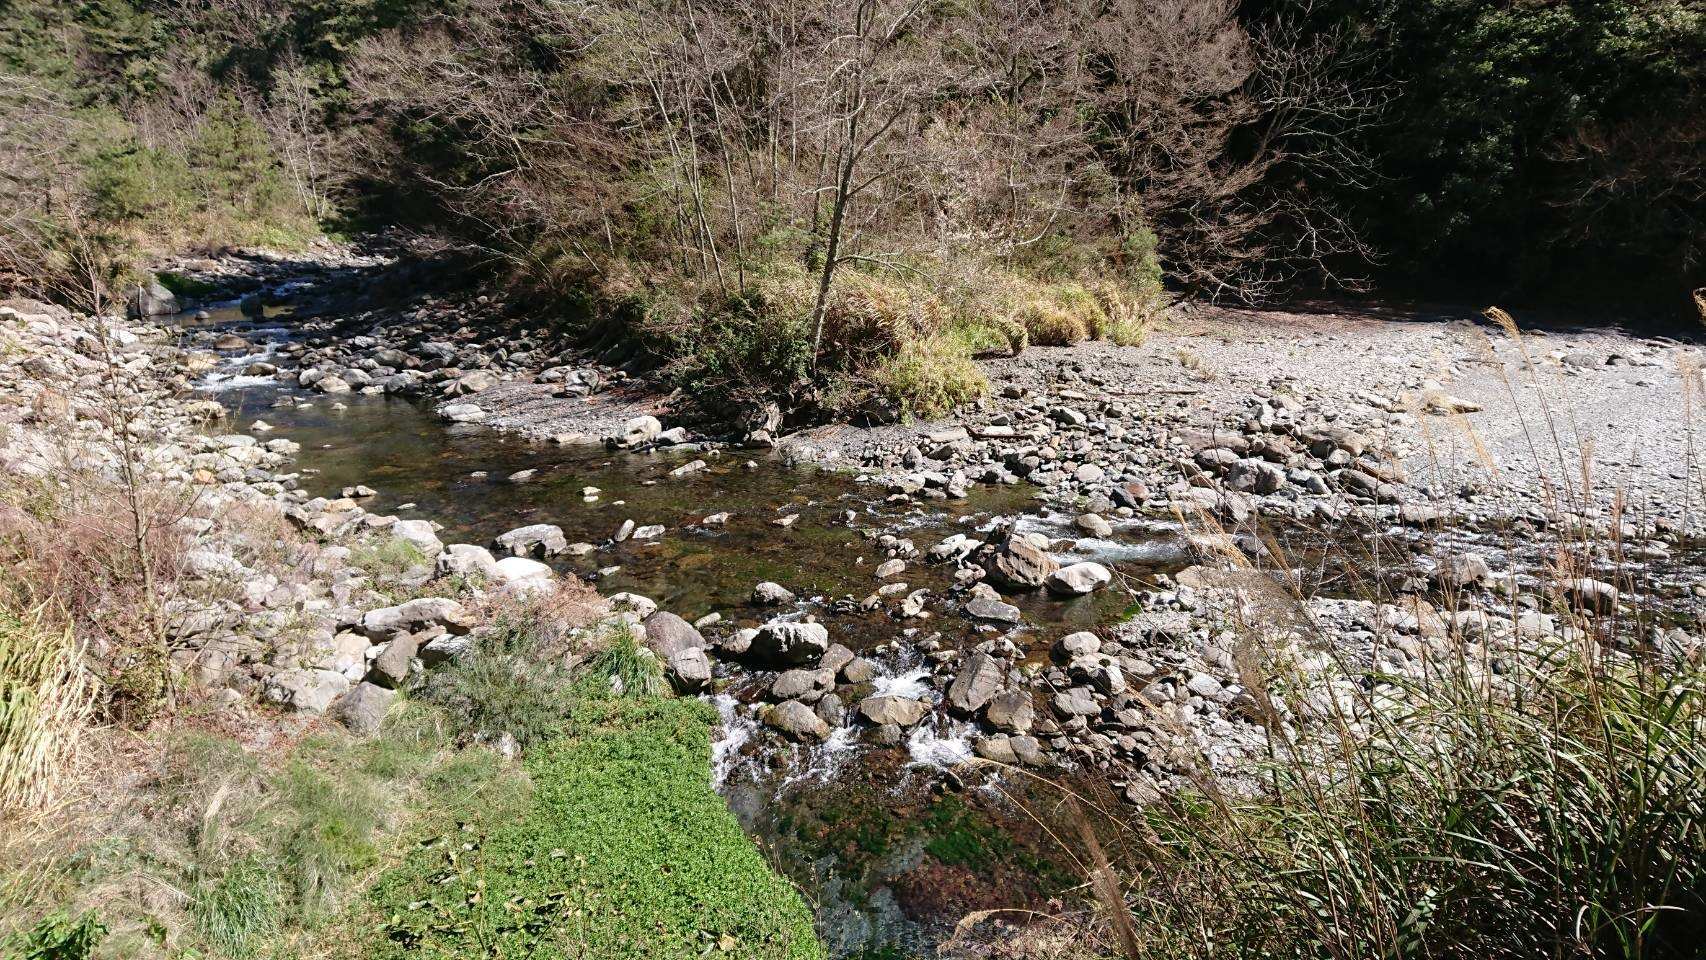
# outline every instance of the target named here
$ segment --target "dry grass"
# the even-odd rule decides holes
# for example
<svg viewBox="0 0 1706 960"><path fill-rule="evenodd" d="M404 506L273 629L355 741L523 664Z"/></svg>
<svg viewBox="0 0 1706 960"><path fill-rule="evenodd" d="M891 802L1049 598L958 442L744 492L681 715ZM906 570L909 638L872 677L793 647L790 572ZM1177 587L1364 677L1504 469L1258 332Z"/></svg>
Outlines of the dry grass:
<svg viewBox="0 0 1706 960"><path fill-rule="evenodd" d="M20 616L0 607L0 815L41 809L51 804L61 792L64 773L75 762L94 703L95 687L83 661L82 649L68 627L53 625L39 609Z"/></svg>
<svg viewBox="0 0 1706 960"><path fill-rule="evenodd" d="M797 259L779 257L748 265L742 290L697 286L661 266L618 262L593 275L582 258L561 258L544 268L545 284L559 295L589 298L597 315L590 336L631 335L664 360L686 391L713 410L779 399L785 406L804 404L831 415L849 415L874 394L905 414L933 418L986 393L987 385L973 359L984 352L1016 353L1031 345L1065 346L1100 337L1128 347L1147 337L1162 300L1159 287L1130 285L1107 279L1037 278L973 256L942 258L919 256L900 262L840 270L826 304L821 343L814 358L811 319L820 277Z"/></svg>
<svg viewBox="0 0 1706 960"><path fill-rule="evenodd" d="M1489 312L1525 356L1524 429L1543 486L1544 534L1511 532L1509 554L1538 559L1540 581L1524 587L1529 601L1561 627L1549 640L1525 639L1512 629L1493 639L1454 621L1456 612L1477 608L1511 628L1529 609L1513 595L1490 595L1481 607L1461 587L1442 586L1426 598L1390 594L1385 572L1409 553L1377 532L1340 549L1338 592L1429 617L1445 634L1438 645L1403 675L1344 653L1332 627L1315 622L1303 576L1272 540L1261 565L1230 549L1219 559L1232 569L1221 579L1238 678L1266 727L1269 755L1231 785L1209 775L1206 755L1189 776L1190 786L1131 817L1104 803L1091 816L1121 883L1111 888L1089 838L1081 842L1086 894L1099 904L1101 921L1084 929L1102 955L1133 958L1429 958L1575 957L1692 958L1706 930L1706 667L1694 652L1655 649L1646 642L1658 618L1637 566L1625 566L1622 530L1644 522L1623 512L1624 497L1590 470L1591 450L1557 414L1537 377L1514 318ZM1568 581L1585 574L1611 579L1623 590L1615 609L1581 610L1568 603ZM1397 640L1389 626L1376 630L1374 651Z"/></svg>
<svg viewBox="0 0 1706 960"><path fill-rule="evenodd" d="M509 809L525 794L526 782L490 750L454 748L445 719L430 709L412 707L389 720L384 738L360 741L337 730L221 729L182 720L139 735L112 727L95 736L75 787L51 815L0 836L0 938L33 928L56 915L95 917L109 931L91 958L149 960L194 956L226 958L348 956L357 931L338 931L349 907L377 874L401 859L416 831L442 830L474 815Z"/></svg>

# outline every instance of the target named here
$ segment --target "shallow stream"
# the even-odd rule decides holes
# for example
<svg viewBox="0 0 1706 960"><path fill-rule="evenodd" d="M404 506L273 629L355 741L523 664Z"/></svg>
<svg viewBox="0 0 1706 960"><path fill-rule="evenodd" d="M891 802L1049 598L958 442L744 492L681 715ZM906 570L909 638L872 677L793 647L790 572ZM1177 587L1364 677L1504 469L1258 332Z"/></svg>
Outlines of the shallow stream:
<svg viewBox="0 0 1706 960"><path fill-rule="evenodd" d="M308 493L330 497L362 484L378 492L363 505L376 512L437 521L444 541L486 544L501 532L532 523L556 523L570 539L600 545L587 556L552 560L605 592L634 591L691 620L716 612L734 624L755 625L769 616L748 603L755 583L782 583L830 628L832 639L863 654L899 638L939 634L943 647L967 646L992 634L955 615L907 622L851 609L880 585L873 571L885 557L875 533L910 538L921 553L945 537L1017 516L1023 526L1056 537L1061 558L1095 559L1133 577L1176 566L1178 530L1166 523L1129 523L1109 540L1077 539L1068 516L1049 511L1028 486L978 487L965 499L890 504L885 490L845 472L787 465L775 455L687 449L637 454L536 442L438 418L426 405L385 396L323 395L240 373L293 335L288 315L252 318L226 307L185 323L198 341L233 331L250 342L249 348L222 352L222 361L198 386L227 405L237 430L261 420L302 447L295 464ZM850 720L821 745L788 745L759 732L746 706L764 680L742 672L713 699L726 720L712 757L716 782L749 832L814 901L823 935L839 955L906 956L933 943L932 919L1043 898L1065 879L1049 862L1051 843L1020 804L1049 801L1024 782L965 788L947 770L971 756L969 727L937 717L894 746L870 745ZM1068 602L1037 594L1013 598L1026 620L1011 638L1040 658L1058 635L1110 623L1129 606L1129 594L1117 587ZM940 700L931 671L908 642L877 652L877 691ZM950 585L949 570L917 559L895 580L940 592ZM610 543L617 529L627 520L666 527L657 540ZM709 468L677 479L669 471L697 458ZM730 513L725 524L705 526L706 515ZM786 528L772 521L797 515Z"/></svg>

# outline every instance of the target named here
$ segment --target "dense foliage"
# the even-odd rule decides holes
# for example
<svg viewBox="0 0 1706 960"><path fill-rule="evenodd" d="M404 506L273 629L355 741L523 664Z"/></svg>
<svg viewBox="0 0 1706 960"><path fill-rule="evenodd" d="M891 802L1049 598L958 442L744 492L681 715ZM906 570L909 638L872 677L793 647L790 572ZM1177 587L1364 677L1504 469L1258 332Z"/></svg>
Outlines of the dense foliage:
<svg viewBox="0 0 1706 960"><path fill-rule="evenodd" d="M801 960L823 956L808 910L797 891L770 869L706 778L715 711L699 700L644 696L578 701L567 733L526 754L525 765L536 786L531 805L521 817L486 819L426 841L375 887L374 898L385 919L374 957L456 958L470 956L657 958L714 955Z"/></svg>
<svg viewBox="0 0 1706 960"><path fill-rule="evenodd" d="M1514 3L1491 0L1359 0L1357 16L1374 37L1382 79L1395 85L1390 122L1370 135L1381 176L1362 199L1377 245L1391 253L1390 274L1429 285L1464 282L1521 287L1530 295L1592 292L1686 307L1685 290L1706 283L1706 5L1688 0L1558 0Z"/></svg>
<svg viewBox="0 0 1706 960"><path fill-rule="evenodd" d="M734 404L848 408L873 397L928 413L977 389L963 368L973 350L1103 335L1135 338L1160 279L1204 296L1250 299L1370 278L1445 297L1489 290L1558 299L1588 292L1672 305L1705 281L1700 237L1706 236L1706 12L1696 0L867 0L724 5L665 0L589 3L395 0L166 3L153 0L8 0L0 25L0 277L9 285L113 274L139 250L258 242L289 245L350 219L402 224L483 248L576 317L619 331L674 368L692 394Z"/></svg>

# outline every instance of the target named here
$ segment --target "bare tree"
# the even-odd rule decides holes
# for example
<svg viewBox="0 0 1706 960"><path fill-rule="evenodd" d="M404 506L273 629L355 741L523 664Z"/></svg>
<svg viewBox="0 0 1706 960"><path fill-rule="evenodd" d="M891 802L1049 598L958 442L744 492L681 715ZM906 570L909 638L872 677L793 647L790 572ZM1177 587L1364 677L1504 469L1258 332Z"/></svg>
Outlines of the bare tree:
<svg viewBox="0 0 1706 960"><path fill-rule="evenodd" d="M1108 7L1094 4L1082 12L1091 58L1102 74L1100 104L1111 168L1137 197L1160 240L1169 269L1178 280L1211 296L1253 301L1311 271L1334 277L1340 259L1365 260L1370 251L1347 220L1326 198L1311 194L1303 184L1308 177L1327 177L1354 183L1372 176L1369 161L1355 150L1356 134L1379 118L1384 92L1351 82L1348 60L1356 47L1339 34L1305 31L1308 9L1247 31L1240 23L1236 0L1118 0Z"/></svg>

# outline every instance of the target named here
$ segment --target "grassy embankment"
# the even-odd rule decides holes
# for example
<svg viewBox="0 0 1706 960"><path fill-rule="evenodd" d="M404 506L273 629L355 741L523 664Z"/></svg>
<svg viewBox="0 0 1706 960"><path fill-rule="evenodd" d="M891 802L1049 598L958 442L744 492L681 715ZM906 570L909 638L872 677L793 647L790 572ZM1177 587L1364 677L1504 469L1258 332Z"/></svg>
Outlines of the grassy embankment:
<svg viewBox="0 0 1706 960"><path fill-rule="evenodd" d="M496 946L537 956L677 956L712 949L759 957L811 958L823 955L800 895L770 870L709 783L710 736L717 717L704 703L669 696L654 660L623 630L600 638L601 650L571 668L539 659L575 634L539 608L498 614L499 627L463 664L442 669L391 714L379 738L363 741L322 723L299 738L267 721L235 731L189 710L157 720L151 730L96 729L55 707L38 721L13 709L0 750L9 763L48 729L84 744L84 766L52 770L59 806L10 815L0 862L0 956L46 960L97 958L381 958L399 955L462 956ZM14 656L0 660L10 707L48 700L66 671ZM519 765L480 743L500 728L527 749Z"/></svg>
<svg viewBox="0 0 1706 960"><path fill-rule="evenodd" d="M592 342L626 342L657 357L686 395L717 413L772 402L810 418L863 415L937 417L988 392L989 384L974 359L978 354L1014 354L1031 345L1058 346L1099 338L1126 345L1142 341L1162 300L1159 272L1150 253L1143 269L1130 277L1109 267L1095 280L1072 273L1038 272L969 257L955 262L927 261L905 270L845 269L838 275L827 304L820 344L813 319L818 283L803 251L781 251L746 265L739 289L708 287L674 271L624 262L593 275L565 256L553 258L535 251L528 256L528 276L548 296L591 318L582 336Z"/></svg>

